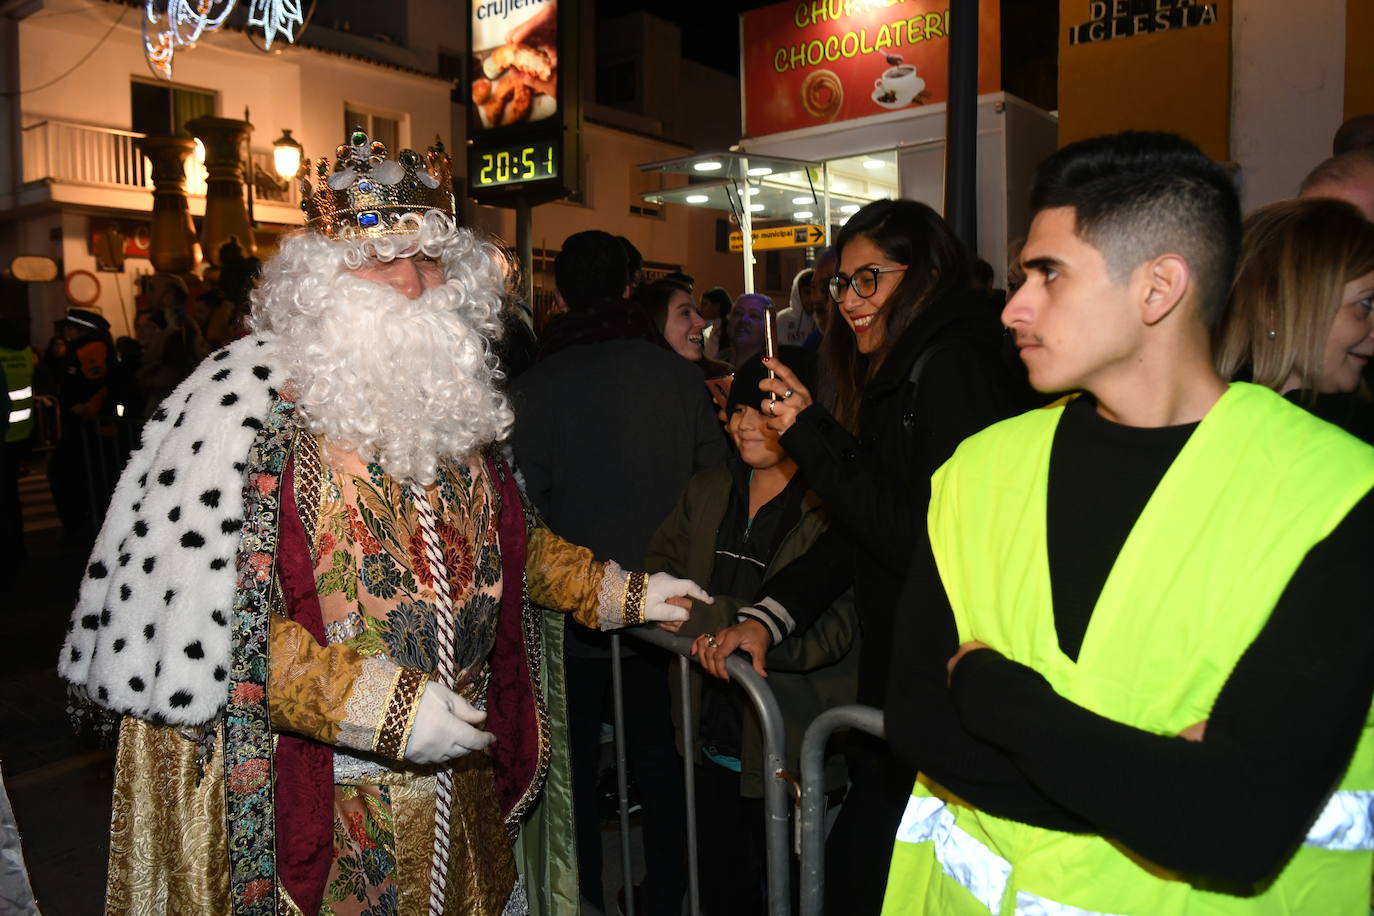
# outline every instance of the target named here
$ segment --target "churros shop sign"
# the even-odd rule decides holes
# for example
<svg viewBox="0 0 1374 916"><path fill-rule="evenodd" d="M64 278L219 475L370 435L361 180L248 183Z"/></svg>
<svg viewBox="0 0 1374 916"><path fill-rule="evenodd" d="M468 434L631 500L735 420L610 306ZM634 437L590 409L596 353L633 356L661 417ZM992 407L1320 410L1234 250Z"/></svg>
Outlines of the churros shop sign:
<svg viewBox="0 0 1374 916"><path fill-rule="evenodd" d="M742 14L742 70L745 98L744 135L759 136L945 101L948 94L947 57L950 22L948 0L793 0ZM979 94L1000 89L999 3L995 0L980 0Z"/></svg>

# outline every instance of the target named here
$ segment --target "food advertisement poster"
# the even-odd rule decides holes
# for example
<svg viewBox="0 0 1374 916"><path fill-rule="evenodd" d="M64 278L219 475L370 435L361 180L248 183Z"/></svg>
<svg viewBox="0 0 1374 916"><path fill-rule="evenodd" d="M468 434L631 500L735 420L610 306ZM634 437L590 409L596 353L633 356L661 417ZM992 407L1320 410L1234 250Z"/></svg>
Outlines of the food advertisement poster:
<svg viewBox="0 0 1374 916"><path fill-rule="evenodd" d="M536 122L553 117L558 113L558 69L557 0L472 0L470 96L475 114L473 132Z"/></svg>
<svg viewBox="0 0 1374 916"><path fill-rule="evenodd" d="M742 13L742 75L744 83L744 135L759 136L947 101L948 93L947 59L950 16L948 0L797 0ZM998 0L979 0L979 94L1000 90L1000 17Z"/></svg>

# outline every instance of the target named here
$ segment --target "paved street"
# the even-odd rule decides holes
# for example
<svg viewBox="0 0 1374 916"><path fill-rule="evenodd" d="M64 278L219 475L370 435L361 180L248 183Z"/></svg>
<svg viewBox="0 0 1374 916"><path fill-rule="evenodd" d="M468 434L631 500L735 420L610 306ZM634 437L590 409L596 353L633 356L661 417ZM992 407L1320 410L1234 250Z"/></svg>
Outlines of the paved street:
<svg viewBox="0 0 1374 916"><path fill-rule="evenodd" d="M0 764L19 827L31 880L43 916L83 916L102 912L110 805L112 752L83 745L69 727L65 711L65 692L55 670L56 658L75 597L84 557L57 547L59 531L48 495L46 479L37 474L21 481L29 561L16 581L3 583L3 613L7 635L6 663L0 673Z"/></svg>

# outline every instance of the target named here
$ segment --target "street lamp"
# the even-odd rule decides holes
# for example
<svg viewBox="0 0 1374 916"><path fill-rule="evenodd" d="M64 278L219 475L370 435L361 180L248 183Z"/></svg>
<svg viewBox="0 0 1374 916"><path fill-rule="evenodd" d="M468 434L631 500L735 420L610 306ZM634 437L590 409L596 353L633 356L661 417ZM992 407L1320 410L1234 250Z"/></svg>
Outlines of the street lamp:
<svg viewBox="0 0 1374 916"><path fill-rule="evenodd" d="M282 136L273 142L274 166L278 176L284 180L288 180L294 177L299 171L303 154L303 146L291 136L291 129L283 129Z"/></svg>

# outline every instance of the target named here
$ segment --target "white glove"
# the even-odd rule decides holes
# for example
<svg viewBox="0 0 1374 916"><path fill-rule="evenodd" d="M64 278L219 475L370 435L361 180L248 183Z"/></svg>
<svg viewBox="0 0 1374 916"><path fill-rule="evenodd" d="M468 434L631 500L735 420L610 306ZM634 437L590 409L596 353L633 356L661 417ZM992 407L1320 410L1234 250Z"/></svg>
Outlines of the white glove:
<svg viewBox="0 0 1374 916"><path fill-rule="evenodd" d="M666 573L660 572L651 575L648 579L643 609L643 621L648 622L678 622L687 620L690 613L688 609L667 603L668 599L682 597L694 598L706 604L713 604L713 599L699 586L691 580L675 578Z"/></svg>
<svg viewBox="0 0 1374 916"><path fill-rule="evenodd" d="M406 760L423 765L442 763L486 747L495 740L493 735L476 727L484 723L487 713L473 707L468 701L439 682L430 680L426 686L419 702L419 707L404 755Z"/></svg>

